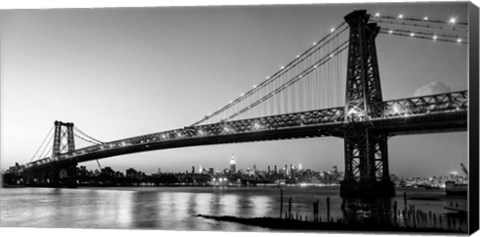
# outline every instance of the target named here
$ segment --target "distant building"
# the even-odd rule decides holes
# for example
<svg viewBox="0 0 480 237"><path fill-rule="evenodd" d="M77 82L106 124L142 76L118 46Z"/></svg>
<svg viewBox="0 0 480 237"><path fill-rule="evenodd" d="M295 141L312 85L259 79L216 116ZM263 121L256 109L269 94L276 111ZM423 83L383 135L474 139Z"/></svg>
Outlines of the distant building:
<svg viewBox="0 0 480 237"><path fill-rule="evenodd" d="M126 177L131 178L137 178L138 173L135 169L131 168L130 168L126 170Z"/></svg>
<svg viewBox="0 0 480 237"><path fill-rule="evenodd" d="M236 162L233 154L231 155L230 164L230 170L232 173L236 173Z"/></svg>

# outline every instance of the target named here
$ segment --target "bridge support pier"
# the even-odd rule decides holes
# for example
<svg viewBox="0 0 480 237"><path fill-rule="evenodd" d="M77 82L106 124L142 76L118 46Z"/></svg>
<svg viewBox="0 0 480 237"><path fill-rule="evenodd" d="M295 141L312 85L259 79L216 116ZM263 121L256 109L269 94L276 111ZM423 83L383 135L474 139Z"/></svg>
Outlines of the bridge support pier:
<svg viewBox="0 0 480 237"><path fill-rule="evenodd" d="M388 165L387 135L364 126L357 126L353 125L345 130L344 144L345 148L345 174L344 179L341 184L341 189L340 191L341 197L390 197L395 195L394 184L390 180Z"/></svg>
<svg viewBox="0 0 480 237"><path fill-rule="evenodd" d="M23 178L27 186L40 187L63 187L74 188L78 186L77 179L77 162L60 163L54 163L48 166L45 166L29 170L29 171L23 174Z"/></svg>
<svg viewBox="0 0 480 237"><path fill-rule="evenodd" d="M56 166L52 166L52 185L56 187L62 187L75 188L78 186L77 179L77 163L69 162L69 163Z"/></svg>

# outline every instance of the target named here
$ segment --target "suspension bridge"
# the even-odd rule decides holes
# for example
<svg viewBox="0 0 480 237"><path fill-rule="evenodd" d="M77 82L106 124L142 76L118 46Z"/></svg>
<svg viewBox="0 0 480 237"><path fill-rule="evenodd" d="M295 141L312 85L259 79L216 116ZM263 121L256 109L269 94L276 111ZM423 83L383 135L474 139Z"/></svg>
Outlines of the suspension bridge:
<svg viewBox="0 0 480 237"><path fill-rule="evenodd" d="M131 153L192 146L331 136L344 139L345 174L340 193L342 197L369 196L394 196L394 184L390 181L387 139L393 136L426 133L441 133L455 131L467 131L468 91L460 91L383 101L376 48L376 39L379 34L397 37L436 41L443 44L457 44L459 48L468 45L468 24L453 18L447 21L426 18L409 18L402 16L382 16L378 13L371 15L364 10L356 10L345 16L344 21L313 45L263 81L227 104L206 115L201 119L182 128L105 142L96 139L69 123L56 121L29 163L19 166L18 170L23 176L27 184L53 186L76 186L76 168L78 163ZM92 144L82 148L75 148L75 138Z"/></svg>

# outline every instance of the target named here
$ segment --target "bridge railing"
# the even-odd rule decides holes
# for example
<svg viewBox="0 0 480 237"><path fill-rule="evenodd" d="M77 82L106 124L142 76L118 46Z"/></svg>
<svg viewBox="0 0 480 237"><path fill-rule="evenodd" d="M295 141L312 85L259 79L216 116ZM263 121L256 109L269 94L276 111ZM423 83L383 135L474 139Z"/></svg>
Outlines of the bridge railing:
<svg viewBox="0 0 480 237"><path fill-rule="evenodd" d="M112 147L116 147L130 145L138 145L152 142L167 141L203 137L215 136L253 132L292 127L299 126L306 126L337 122L341 122L343 119L344 107L336 107L338 108L333 108L296 113L285 114L279 115L248 119L239 120L189 127L135 137L110 142L105 144L105 146Z"/></svg>
<svg viewBox="0 0 480 237"><path fill-rule="evenodd" d="M86 154L120 148L158 142L186 139L226 135L272 130L279 129L302 126L311 126L329 123L341 123L344 118L344 107L338 107L326 109L309 111L256 118L240 120L188 127L140 136L124 139L108 142L101 144L78 149L74 151L60 155L56 157L48 157L41 160L35 161L27 164L27 168L45 164L53 161L66 160Z"/></svg>
<svg viewBox="0 0 480 237"><path fill-rule="evenodd" d="M87 154L126 147L159 142L196 138L265 131L303 126L312 126L333 123L344 123L345 107L332 108L302 112L231 121L188 127L124 139L109 142L102 144L86 147L54 157L49 157L26 164L24 168L28 168L46 164L53 161L66 160ZM468 109L468 91L457 91L448 93L394 100L384 101L378 106L380 117L375 119L397 118L426 115L432 113L438 113L464 111Z"/></svg>
<svg viewBox="0 0 480 237"><path fill-rule="evenodd" d="M458 91L456 92L452 92L425 96L415 97L404 99L385 101L378 107L380 109L379 114L381 114L380 118L384 119L387 118L406 117L424 115L432 113L436 113L453 112L465 110L468 108L468 91Z"/></svg>

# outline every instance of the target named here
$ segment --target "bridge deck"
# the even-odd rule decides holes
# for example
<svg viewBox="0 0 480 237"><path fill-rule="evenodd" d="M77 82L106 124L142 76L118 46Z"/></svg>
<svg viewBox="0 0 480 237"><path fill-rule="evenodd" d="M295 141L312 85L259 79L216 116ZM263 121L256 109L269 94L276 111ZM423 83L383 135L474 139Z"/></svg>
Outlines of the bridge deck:
<svg viewBox="0 0 480 237"><path fill-rule="evenodd" d="M98 145L78 149L70 153L62 154L54 159L50 157L27 164L25 168L33 168L59 162L80 162L121 155L139 152L192 146L246 142L252 142L327 136L343 137L345 130L352 126L362 126L385 133L391 136L407 134L429 133L455 131L467 131L468 96L467 91L449 93L381 102L381 117L360 121L350 121L344 107L340 107L311 111L232 121L183 128L113 141Z"/></svg>

